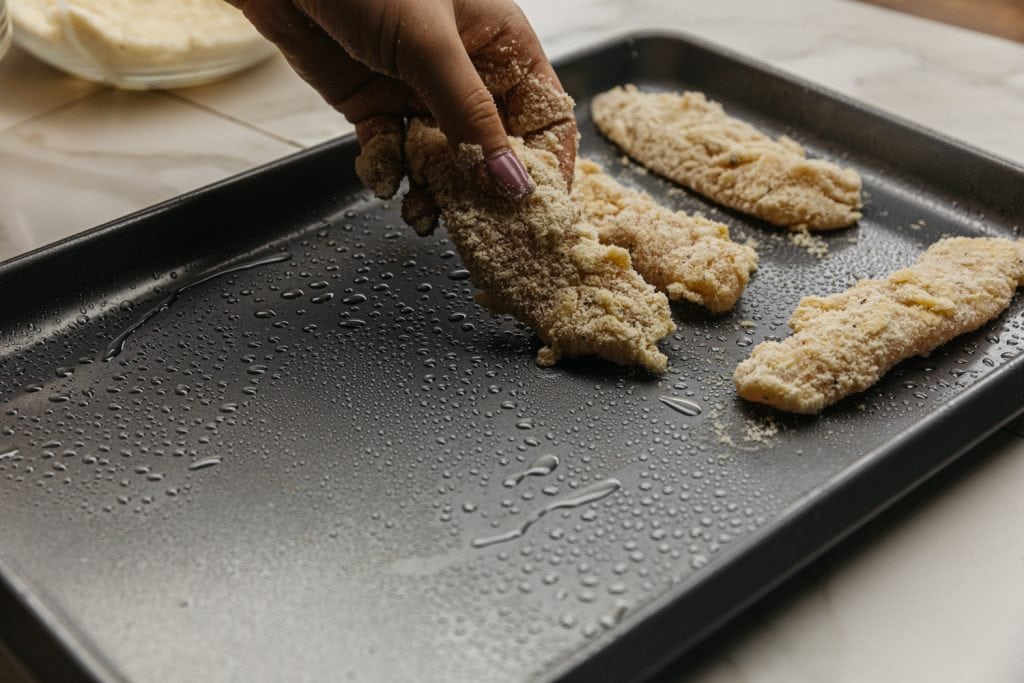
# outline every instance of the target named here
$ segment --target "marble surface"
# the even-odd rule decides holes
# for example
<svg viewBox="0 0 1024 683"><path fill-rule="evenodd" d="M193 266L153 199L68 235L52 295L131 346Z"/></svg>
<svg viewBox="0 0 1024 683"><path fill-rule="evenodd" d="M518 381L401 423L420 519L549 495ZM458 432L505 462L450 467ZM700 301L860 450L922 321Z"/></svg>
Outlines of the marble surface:
<svg viewBox="0 0 1024 683"><path fill-rule="evenodd" d="M662 680L691 683L763 683L811 681L1024 681L1024 532L1024 422L1023 418L997 433L906 503L898 505L665 674ZM119 93L67 77L38 63L16 48L0 63L0 259L4 259L352 129L276 58L227 82L165 93ZM561 0L523 0L521 4L552 57L632 29L685 30L1024 165L1024 46L846 0Z"/></svg>

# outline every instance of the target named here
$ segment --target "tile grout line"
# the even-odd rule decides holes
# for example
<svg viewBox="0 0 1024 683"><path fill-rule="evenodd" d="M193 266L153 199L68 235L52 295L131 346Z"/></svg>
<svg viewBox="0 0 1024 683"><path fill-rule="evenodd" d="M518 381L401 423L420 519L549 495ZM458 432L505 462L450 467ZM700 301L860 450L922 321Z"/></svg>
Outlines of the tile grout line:
<svg viewBox="0 0 1024 683"><path fill-rule="evenodd" d="M100 95L110 91L110 87L101 87L63 102L48 109L31 115L23 119L4 127L0 128L0 134L5 134L29 123L44 119L68 109L89 99Z"/></svg>
<svg viewBox="0 0 1024 683"><path fill-rule="evenodd" d="M257 133L301 150L307 146L277 134L208 106L195 101L179 93L167 90L154 91L165 97L212 115L241 126Z"/></svg>

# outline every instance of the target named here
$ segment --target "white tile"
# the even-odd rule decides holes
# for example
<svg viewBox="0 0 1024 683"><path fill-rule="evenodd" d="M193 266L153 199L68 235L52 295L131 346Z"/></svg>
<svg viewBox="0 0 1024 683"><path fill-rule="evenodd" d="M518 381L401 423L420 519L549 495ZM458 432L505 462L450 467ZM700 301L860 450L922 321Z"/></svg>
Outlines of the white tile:
<svg viewBox="0 0 1024 683"><path fill-rule="evenodd" d="M0 193L0 259L69 235L295 151L296 147L157 93L106 91L48 116L34 119L0 133Z"/></svg>
<svg viewBox="0 0 1024 683"><path fill-rule="evenodd" d="M67 75L40 62L16 45L12 45L9 53L0 60L0 131L38 115L102 89L102 86Z"/></svg>
<svg viewBox="0 0 1024 683"><path fill-rule="evenodd" d="M353 128L342 115L324 102L321 97L292 70L281 56L277 55L267 61L230 79L207 85L176 90L176 94L202 106L269 132L279 137L303 146L308 146L352 132Z"/></svg>

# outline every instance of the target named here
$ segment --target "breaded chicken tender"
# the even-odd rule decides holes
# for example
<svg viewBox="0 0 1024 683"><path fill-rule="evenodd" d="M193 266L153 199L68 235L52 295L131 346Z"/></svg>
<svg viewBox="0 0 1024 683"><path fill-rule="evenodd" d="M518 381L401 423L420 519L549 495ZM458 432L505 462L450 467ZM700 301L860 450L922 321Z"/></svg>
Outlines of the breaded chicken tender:
<svg viewBox="0 0 1024 683"><path fill-rule="evenodd" d="M757 254L751 247L731 242L726 225L678 211L674 212L657 204L648 194L623 186L592 161L579 159L576 164L572 198L586 222L594 226L602 243L615 245L629 250L633 265L643 278L674 300L684 299L705 307L714 313L725 313L736 304L757 265Z"/></svg>
<svg viewBox="0 0 1024 683"><path fill-rule="evenodd" d="M655 373L665 371L668 358L657 349L657 341L675 330L666 298L632 269L627 250L599 243L595 229L580 220L553 154L525 146L519 138L509 138L514 150L536 183L535 193L521 200L499 198L478 173L483 154L479 147L463 145L454 154L440 130L417 120L409 125L405 151L412 179L432 191L446 228L471 274L472 283L480 290L478 301L495 314L508 313L529 325L544 343L536 362L549 366L564 356L594 355L622 365L638 364Z"/></svg>
<svg viewBox="0 0 1024 683"><path fill-rule="evenodd" d="M849 226L861 218L861 179L855 171L822 160L808 160L800 145L784 136L775 141L749 124L727 115L719 103L708 100L701 92L647 93L629 85L612 89L595 97L592 102L593 121L601 132L642 165L721 204L793 230L827 230Z"/></svg>
<svg viewBox="0 0 1024 683"><path fill-rule="evenodd" d="M736 369L734 378L740 397L794 413L813 414L844 397L867 389L900 361L918 355L924 355L957 336L977 329L1007 309L1017 287L1024 284L1024 241L990 238L947 238L932 245L913 266L897 271L884 280L863 280L849 290L826 297L804 297L789 320L794 334L781 342L762 342Z"/></svg>

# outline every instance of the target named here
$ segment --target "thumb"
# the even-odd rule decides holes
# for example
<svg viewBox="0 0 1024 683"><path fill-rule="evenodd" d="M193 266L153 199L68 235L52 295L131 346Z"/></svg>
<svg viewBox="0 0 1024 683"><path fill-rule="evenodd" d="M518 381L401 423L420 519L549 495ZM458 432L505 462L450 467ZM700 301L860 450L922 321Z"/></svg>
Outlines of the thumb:
<svg viewBox="0 0 1024 683"><path fill-rule="evenodd" d="M514 198L526 196L534 190L534 183L525 168L510 147L507 135L493 97L484 84L469 56L454 26L450 34L432 45L429 54L414 62L412 77L413 83L451 145L466 143L480 145L483 149L486 169L498 189L503 193Z"/></svg>

